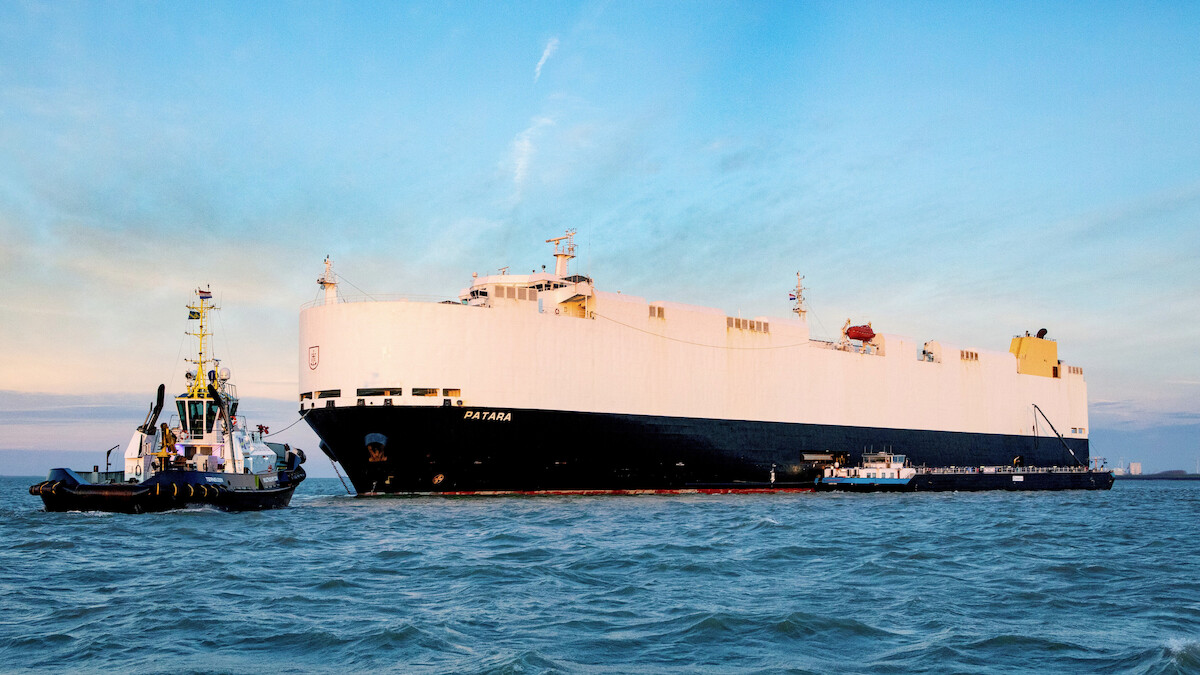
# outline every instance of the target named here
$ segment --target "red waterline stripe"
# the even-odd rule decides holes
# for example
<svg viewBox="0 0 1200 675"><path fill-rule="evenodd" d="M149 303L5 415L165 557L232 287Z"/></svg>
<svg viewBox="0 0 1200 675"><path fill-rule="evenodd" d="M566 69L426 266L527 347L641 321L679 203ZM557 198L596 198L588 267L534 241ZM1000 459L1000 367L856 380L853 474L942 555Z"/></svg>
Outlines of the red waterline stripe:
<svg viewBox="0 0 1200 675"><path fill-rule="evenodd" d="M606 496L610 495L623 496L650 495L715 494L766 494L815 492L813 487L782 487L780 488L706 488L672 489L618 490L545 490L541 491L529 490L507 491L453 491L431 492L380 493L374 492L360 493L361 496L385 496L390 495L407 496L507 496L513 495L534 496Z"/></svg>

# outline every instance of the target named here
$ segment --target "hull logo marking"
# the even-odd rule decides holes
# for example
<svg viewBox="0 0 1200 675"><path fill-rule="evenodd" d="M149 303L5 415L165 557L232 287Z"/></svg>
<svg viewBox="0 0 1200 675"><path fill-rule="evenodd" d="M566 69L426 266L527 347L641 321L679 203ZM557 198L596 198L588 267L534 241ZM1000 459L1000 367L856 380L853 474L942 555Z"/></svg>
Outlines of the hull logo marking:
<svg viewBox="0 0 1200 675"><path fill-rule="evenodd" d="M319 346L310 346L308 353L308 365L310 370L314 370L318 367L319 359Z"/></svg>

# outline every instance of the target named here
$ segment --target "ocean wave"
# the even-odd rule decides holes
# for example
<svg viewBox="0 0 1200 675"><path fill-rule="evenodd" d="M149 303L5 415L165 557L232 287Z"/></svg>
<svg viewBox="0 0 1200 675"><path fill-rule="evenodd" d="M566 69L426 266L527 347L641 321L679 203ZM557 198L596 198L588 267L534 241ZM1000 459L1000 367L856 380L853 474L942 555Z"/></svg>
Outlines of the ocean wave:
<svg viewBox="0 0 1200 675"><path fill-rule="evenodd" d="M1181 504L1200 495L1200 485L1125 486L1106 495L948 495L716 496L361 500L328 495L342 486L314 478L288 510L250 514L192 511L114 517L44 513L22 484L0 481L5 547L0 548L0 657L5 671L272 672L754 673L764 672L1200 672L1200 562L1194 552L1200 526Z"/></svg>

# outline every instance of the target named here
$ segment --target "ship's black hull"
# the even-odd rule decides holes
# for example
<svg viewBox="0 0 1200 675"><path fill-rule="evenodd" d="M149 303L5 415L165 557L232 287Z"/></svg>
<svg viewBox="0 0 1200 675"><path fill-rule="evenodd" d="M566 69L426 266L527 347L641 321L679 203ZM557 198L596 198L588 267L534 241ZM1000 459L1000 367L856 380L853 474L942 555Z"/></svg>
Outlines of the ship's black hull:
<svg viewBox="0 0 1200 675"><path fill-rule="evenodd" d="M161 473L142 483L90 483L68 469L53 469L46 480L31 487L30 494L41 496L46 512L91 511L126 513L147 513L202 506L209 506L226 511L255 511L287 507L296 487L306 478L302 468L280 475L278 484L267 487L255 486L253 477L190 471L172 471ZM210 478L222 482L213 483Z"/></svg>
<svg viewBox="0 0 1200 675"><path fill-rule="evenodd" d="M932 466L1011 465L1015 457L1035 466L1072 466L1089 459L1086 439L1067 439L1075 458L1055 439L1022 436L821 425L533 410L448 407L359 406L305 409L305 418L346 472L359 493L432 493L761 489L811 489L818 472L804 454L835 454L856 462L863 450L884 450L907 455L912 464Z"/></svg>

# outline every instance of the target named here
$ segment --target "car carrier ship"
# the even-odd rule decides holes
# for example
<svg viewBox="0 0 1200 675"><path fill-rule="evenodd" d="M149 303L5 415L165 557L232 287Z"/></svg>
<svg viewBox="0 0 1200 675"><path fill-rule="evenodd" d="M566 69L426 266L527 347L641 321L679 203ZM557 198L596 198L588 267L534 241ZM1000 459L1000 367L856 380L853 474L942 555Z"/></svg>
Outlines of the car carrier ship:
<svg viewBox="0 0 1200 675"><path fill-rule="evenodd" d="M361 494L399 493L442 494L784 491L813 489L814 479L832 462L869 451L904 454L912 464L937 467L997 465L1086 466L1089 459L1087 393L1082 368L1060 362L1056 343L1043 332L1014 336L1007 351L991 351L876 332L870 324L843 327L840 340L821 340L810 337L800 274L791 296L793 317L732 316L720 310L615 293L568 268L576 249L570 232L554 239L554 273L476 275L456 299L439 302L342 296L329 258L318 282L325 293L300 311L300 412ZM1050 437L1049 424L1064 432Z"/></svg>

